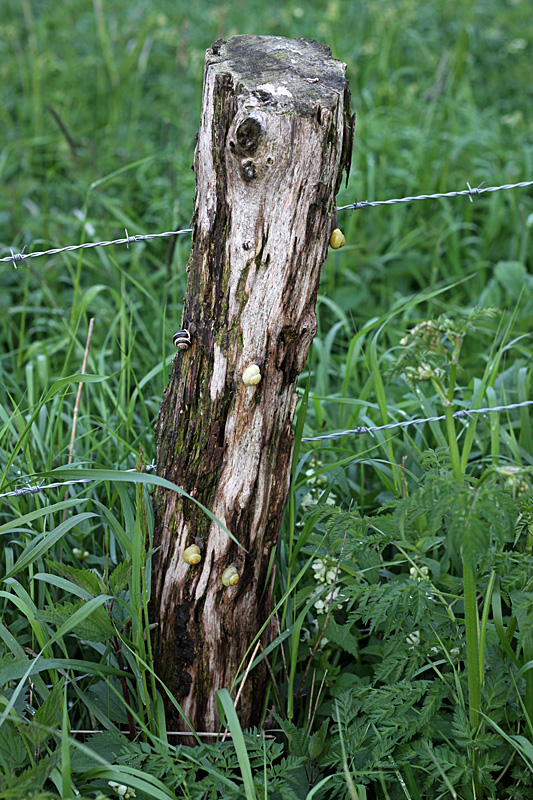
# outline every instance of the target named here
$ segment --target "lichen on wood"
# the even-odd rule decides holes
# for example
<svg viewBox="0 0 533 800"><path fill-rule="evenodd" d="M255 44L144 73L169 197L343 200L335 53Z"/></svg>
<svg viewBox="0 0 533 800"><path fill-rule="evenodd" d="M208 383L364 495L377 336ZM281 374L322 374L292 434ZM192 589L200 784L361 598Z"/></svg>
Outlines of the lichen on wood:
<svg viewBox="0 0 533 800"><path fill-rule="evenodd" d="M206 53L201 123L195 157L196 192L188 283L181 326L191 331L191 347L176 354L156 428L158 474L176 483L213 512L239 542L240 547L190 499L159 489L155 496L156 525L151 614L156 624L154 643L157 670L197 730L217 730L214 689L232 687L239 665L271 610L273 570L267 578L270 555L277 542L289 486L293 442L292 423L297 399L296 386L316 330L315 305L321 270L335 218L335 197L351 158L353 123L344 65L332 58L328 47L315 41L238 35L227 42L218 41ZM238 708L243 726L257 722L265 683L265 671L259 667L249 674ZM181 558L185 547L201 539L203 561L193 569ZM259 364L261 381L247 386L241 376L251 363ZM237 585L226 587L222 582L223 571L233 563L240 574ZM181 724L169 707L172 724ZM266 644L271 631L262 634Z"/></svg>

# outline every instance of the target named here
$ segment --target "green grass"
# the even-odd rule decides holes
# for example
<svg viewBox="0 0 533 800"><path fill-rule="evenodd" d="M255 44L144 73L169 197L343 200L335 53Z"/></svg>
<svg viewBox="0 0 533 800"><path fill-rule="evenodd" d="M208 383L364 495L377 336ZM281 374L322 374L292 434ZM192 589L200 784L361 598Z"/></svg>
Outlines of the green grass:
<svg viewBox="0 0 533 800"><path fill-rule="evenodd" d="M118 796L108 781L132 787L139 797L377 798L529 800L532 779L533 703L533 500L533 432L529 408L317 442L297 442L290 499L277 555L276 600L282 629L268 655L274 680L264 707L268 733L242 732L228 694L218 698L233 739L184 747L166 729L162 698L168 692L153 673L147 628L152 518L147 476L131 472L128 484L116 474L155 458L153 427L170 369L173 334L180 324L190 240L184 236L29 259L24 268L0 263L0 491L93 469L97 482L0 500L0 532L4 565L0 590L0 798ZM354 2L221 3L0 0L0 181L0 256L67 245L189 227L194 199L193 151L199 122L204 52L213 41L243 32L322 39L346 65L358 122L349 187L340 189L338 203L391 198L533 179L531 84L532 17L522 0ZM452 401L451 409L492 407L530 399L533 194L527 189L466 197L340 212L337 219L348 243L324 263L318 306L318 331L301 383L296 438L444 413L443 393ZM440 350L401 341L420 321L446 318L459 327L478 305L498 311L475 319L454 362L454 341L443 333ZM68 463L76 394L83 381L71 472L57 473ZM429 361L433 376L407 383L404 370ZM341 591L335 611L314 605L335 588ZM85 377L80 377L90 318L95 319ZM140 734L134 744L124 734L131 723ZM96 729L106 731L89 737L71 731Z"/></svg>

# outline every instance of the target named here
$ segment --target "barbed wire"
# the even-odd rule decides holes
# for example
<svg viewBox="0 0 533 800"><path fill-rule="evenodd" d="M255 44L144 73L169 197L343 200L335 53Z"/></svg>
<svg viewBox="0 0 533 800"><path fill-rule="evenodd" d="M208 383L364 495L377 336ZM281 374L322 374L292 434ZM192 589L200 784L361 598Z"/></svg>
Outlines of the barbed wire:
<svg viewBox="0 0 533 800"><path fill-rule="evenodd" d="M355 428L313 437L302 437L301 442L311 442L337 438L347 435L358 435L369 434L373 436L376 431L389 430L415 425L419 425L446 420L444 415L423 418L417 418L399 422L390 423L379 426L360 426ZM0 499L8 497L17 497L29 494L35 494L55 488L104 480L100 478L83 478L85 479L72 480L45 485L41 483L34 486L28 485L18 488L6 493L0 494ZM533 405L533 401L524 401L522 402L488 408L474 409L463 409L453 413L453 417L459 419L465 417L469 418L473 415L510 410L527 406ZM145 471L152 471L156 470L156 464L152 464L145 467ZM129 473L138 471L134 469L125 470Z"/></svg>
<svg viewBox="0 0 533 800"><path fill-rule="evenodd" d="M129 243L158 238L174 236L190 233L192 232L192 228L152 234L130 236L125 228L126 237L113 240L107 240L55 248L48 250L25 253L26 245L20 253L16 253L10 248L11 255L0 258L0 262L7 262L12 261L16 270L18 268L17 262L25 263L26 259L38 257L46 255L52 255L63 252L114 245L126 244L129 250Z"/></svg>
<svg viewBox="0 0 533 800"><path fill-rule="evenodd" d="M128 248L130 243L165 237L176 236L191 233L193 228L187 228L174 231L141 235L141 234L130 236L125 228L125 238L72 245L41 251L25 253L26 245L21 252L17 253L10 248L10 256L0 257L0 263L12 262L15 269L20 266L24 266L27 259L90 248L126 244ZM467 189L442 193L426 194L374 201L359 201L343 206L337 206L336 211L355 210L363 208L425 200L466 196L473 202L473 198L484 194L504 190L533 186L533 181L523 181L518 183L488 187L484 187L484 182L476 187L471 187L467 181Z"/></svg>
<svg viewBox="0 0 533 800"><path fill-rule="evenodd" d="M473 197L479 196L484 193L489 193L504 190L527 187L533 185L533 181L523 181L518 183L489 187L484 187L484 181L477 187L472 188L467 181L467 189L442 193L426 194L379 201L365 201L352 203L344 206L337 207L337 211L346 210L353 210L361 208L410 202L420 200L447 198L459 196L469 196L470 201L473 202Z"/></svg>
<svg viewBox="0 0 533 800"><path fill-rule="evenodd" d="M387 430L415 425L442 421L446 419L446 415L442 415L425 418L420 418L386 424L379 426L360 426L356 428L313 437L302 437L301 441L306 442L317 441L337 438L347 435L355 435L370 434L372 437L376 431ZM480 414L497 411L502 411L526 406L533 405L533 401L523 401L523 402L489 408L473 409L465 409L454 412L453 417L458 419L466 417L470 417L475 414Z"/></svg>
<svg viewBox="0 0 533 800"><path fill-rule="evenodd" d="M28 485L21 487L17 487L13 490L6 493L0 494L0 498L13 497L17 497L29 494L37 494L51 489L60 487L87 483L100 480L105 480L102 478L86 478L82 479L78 479L44 485L42 482L34 486ZM144 467L145 472L156 471L156 465L153 463ZM137 472L138 470L134 469L124 470L128 473Z"/></svg>

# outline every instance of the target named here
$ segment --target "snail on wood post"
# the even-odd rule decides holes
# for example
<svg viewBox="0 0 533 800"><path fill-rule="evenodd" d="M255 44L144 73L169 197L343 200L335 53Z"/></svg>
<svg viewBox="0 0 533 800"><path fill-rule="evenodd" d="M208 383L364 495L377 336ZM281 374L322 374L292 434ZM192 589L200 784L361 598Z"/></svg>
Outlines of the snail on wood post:
<svg viewBox="0 0 533 800"><path fill-rule="evenodd" d="M257 363L251 363L244 371L242 375L242 379L244 384L248 386L253 386L259 384L261 377L260 369Z"/></svg>
<svg viewBox="0 0 533 800"><path fill-rule="evenodd" d="M183 554L183 558L185 562L191 565L197 565L201 560L201 550L199 546L195 544L189 546L184 550Z"/></svg>
<svg viewBox="0 0 533 800"><path fill-rule="evenodd" d="M346 241L345 236L339 228L335 228L332 233L330 239L330 247L333 249L339 249L345 245Z"/></svg>
<svg viewBox="0 0 533 800"><path fill-rule="evenodd" d="M178 350L187 350L191 343L191 336L189 330L183 329L176 332L173 337L173 343Z"/></svg>
<svg viewBox="0 0 533 800"><path fill-rule="evenodd" d="M222 575L222 582L224 586L228 587L236 585L238 582L240 577L237 568L233 565L225 569Z"/></svg>

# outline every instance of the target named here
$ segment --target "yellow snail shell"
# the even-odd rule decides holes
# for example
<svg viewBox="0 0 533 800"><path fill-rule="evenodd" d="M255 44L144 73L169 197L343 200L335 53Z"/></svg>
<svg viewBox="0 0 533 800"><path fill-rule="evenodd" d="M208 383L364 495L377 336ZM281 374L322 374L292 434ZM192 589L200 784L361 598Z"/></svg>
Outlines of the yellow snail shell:
<svg viewBox="0 0 533 800"><path fill-rule="evenodd" d="M222 583L227 587L233 586L237 584L239 580L239 574L235 566L230 566L225 569L222 575Z"/></svg>
<svg viewBox="0 0 533 800"><path fill-rule="evenodd" d="M258 365L254 363L252 363L245 369L242 375L242 379L245 385L249 385L253 386L258 384L261 379L260 369Z"/></svg>
<svg viewBox="0 0 533 800"><path fill-rule="evenodd" d="M346 242L345 236L339 228L336 228L332 233L330 239L330 245L332 249L338 249L344 246Z"/></svg>
<svg viewBox="0 0 533 800"><path fill-rule="evenodd" d="M186 548L183 553L183 558L185 562L191 565L195 565L199 563L202 557L200 548L197 544L193 544Z"/></svg>

